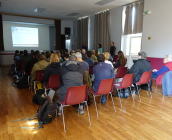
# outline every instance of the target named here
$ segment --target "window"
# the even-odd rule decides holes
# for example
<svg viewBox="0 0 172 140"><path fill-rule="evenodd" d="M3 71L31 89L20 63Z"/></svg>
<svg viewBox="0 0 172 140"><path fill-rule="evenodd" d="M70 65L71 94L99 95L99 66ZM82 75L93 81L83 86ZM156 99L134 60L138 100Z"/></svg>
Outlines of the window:
<svg viewBox="0 0 172 140"><path fill-rule="evenodd" d="M141 49L141 37L131 37L130 42L130 54L133 55L138 55L138 51L139 53Z"/></svg>

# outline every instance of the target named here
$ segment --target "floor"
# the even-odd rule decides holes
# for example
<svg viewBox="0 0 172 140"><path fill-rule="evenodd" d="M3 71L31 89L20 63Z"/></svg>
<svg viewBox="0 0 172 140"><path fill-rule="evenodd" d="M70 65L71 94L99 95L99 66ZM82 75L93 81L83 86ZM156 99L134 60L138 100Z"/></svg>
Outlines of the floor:
<svg viewBox="0 0 172 140"><path fill-rule="evenodd" d="M148 96L146 91L142 90L141 93L140 92L142 101L140 102L137 94L135 97L135 104L133 104L133 100L130 96L127 100L122 98L122 102L123 108L121 109L120 103L118 97L114 97L113 96L116 108L116 114L113 109L112 102L110 96L108 100L105 105L99 104L101 98L97 97L97 105L99 114L99 118L97 118L94 103L89 106L89 110L91 119L91 127L89 124L86 108L84 115L78 115L73 107L66 107L64 111L66 126L66 133L64 132L63 127L62 116L57 116L59 117L53 119L51 123L44 125L44 128L36 130L34 129L24 129L20 127L38 127L32 124L33 122L37 122L37 120L29 121L14 121L12 120L22 119L27 116L31 116L35 114L39 105L32 103L33 90L25 89L20 90L16 88L11 86L13 79L12 77L7 75L9 67L0 67L0 110L0 140L67 140L95 140L93 139L102 140L110 139L115 140L172 140L172 98L165 97L163 101L160 86L157 92L155 92L155 83L153 84L153 88L152 99Z"/></svg>

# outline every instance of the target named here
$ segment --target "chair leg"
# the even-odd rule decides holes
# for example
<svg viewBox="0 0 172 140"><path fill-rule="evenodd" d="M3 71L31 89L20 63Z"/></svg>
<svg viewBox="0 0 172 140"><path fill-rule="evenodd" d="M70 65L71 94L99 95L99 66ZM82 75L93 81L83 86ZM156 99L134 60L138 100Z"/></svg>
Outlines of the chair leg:
<svg viewBox="0 0 172 140"><path fill-rule="evenodd" d="M121 110L122 108L122 103L121 102L119 90L118 89L118 94L120 103L121 105ZM120 91L121 93L121 90Z"/></svg>
<svg viewBox="0 0 172 140"><path fill-rule="evenodd" d="M45 96L47 96L46 89L45 87Z"/></svg>
<svg viewBox="0 0 172 140"><path fill-rule="evenodd" d="M140 101L141 101L140 95L139 92L138 86L136 85L139 97Z"/></svg>
<svg viewBox="0 0 172 140"><path fill-rule="evenodd" d="M79 103L78 114L79 115L80 104Z"/></svg>
<svg viewBox="0 0 172 140"><path fill-rule="evenodd" d="M107 95L107 101L108 99L109 92Z"/></svg>
<svg viewBox="0 0 172 140"><path fill-rule="evenodd" d="M64 132L66 132L65 125L64 115L63 110L63 106L61 104L62 110L63 122L64 128Z"/></svg>
<svg viewBox="0 0 172 140"><path fill-rule="evenodd" d="M130 86L130 91L132 95L133 101L133 103L135 103L134 99L131 88Z"/></svg>
<svg viewBox="0 0 172 140"><path fill-rule="evenodd" d="M112 95L111 91L110 93L107 93L111 95L111 97L113 105L115 111L116 113L116 111L113 99Z"/></svg>
<svg viewBox="0 0 172 140"><path fill-rule="evenodd" d="M98 118L98 113L96 103L95 96L93 94L95 105L97 116Z"/></svg>
<svg viewBox="0 0 172 140"><path fill-rule="evenodd" d="M159 85L156 85L155 91L157 92L157 86Z"/></svg>
<svg viewBox="0 0 172 140"><path fill-rule="evenodd" d="M150 85L148 83L148 89L150 93L151 99L152 97L151 90L150 89Z"/></svg>
<svg viewBox="0 0 172 140"><path fill-rule="evenodd" d="M34 89L36 95L35 83L34 81Z"/></svg>
<svg viewBox="0 0 172 140"><path fill-rule="evenodd" d="M91 125L90 117L88 108L87 101L85 101L85 103L87 107L88 117L90 125Z"/></svg>

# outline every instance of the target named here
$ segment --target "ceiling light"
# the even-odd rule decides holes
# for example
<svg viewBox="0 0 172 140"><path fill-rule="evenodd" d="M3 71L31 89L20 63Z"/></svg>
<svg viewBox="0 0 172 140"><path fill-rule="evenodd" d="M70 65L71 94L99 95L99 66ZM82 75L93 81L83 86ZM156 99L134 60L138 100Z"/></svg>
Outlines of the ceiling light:
<svg viewBox="0 0 172 140"><path fill-rule="evenodd" d="M37 8L33 11L38 13L42 13L47 10L44 8Z"/></svg>
<svg viewBox="0 0 172 140"><path fill-rule="evenodd" d="M116 0L102 0L93 4L100 5L101 6L114 1Z"/></svg>

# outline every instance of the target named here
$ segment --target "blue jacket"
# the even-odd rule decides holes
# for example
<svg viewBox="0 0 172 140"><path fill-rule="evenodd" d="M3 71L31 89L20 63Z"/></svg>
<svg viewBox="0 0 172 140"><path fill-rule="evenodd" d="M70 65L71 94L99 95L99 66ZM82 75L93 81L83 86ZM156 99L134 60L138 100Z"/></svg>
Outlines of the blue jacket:
<svg viewBox="0 0 172 140"><path fill-rule="evenodd" d="M172 91L172 71L170 71L168 72L163 75L162 86L163 93L164 95L168 95L168 97L171 97Z"/></svg>
<svg viewBox="0 0 172 140"><path fill-rule="evenodd" d="M103 62L99 62L96 66L93 67L93 73L95 77L94 87L93 87L95 92L96 92L100 83L103 79L106 79L115 78L114 70L113 70L112 66L108 64Z"/></svg>
<svg viewBox="0 0 172 140"><path fill-rule="evenodd" d="M154 77L156 80L157 77L165 72L169 71L169 69L165 66L163 66L159 71L155 72L152 73L156 76Z"/></svg>
<svg viewBox="0 0 172 140"><path fill-rule="evenodd" d="M88 66L94 66L94 60L93 60L89 58L88 58L84 61L86 62L90 65Z"/></svg>

